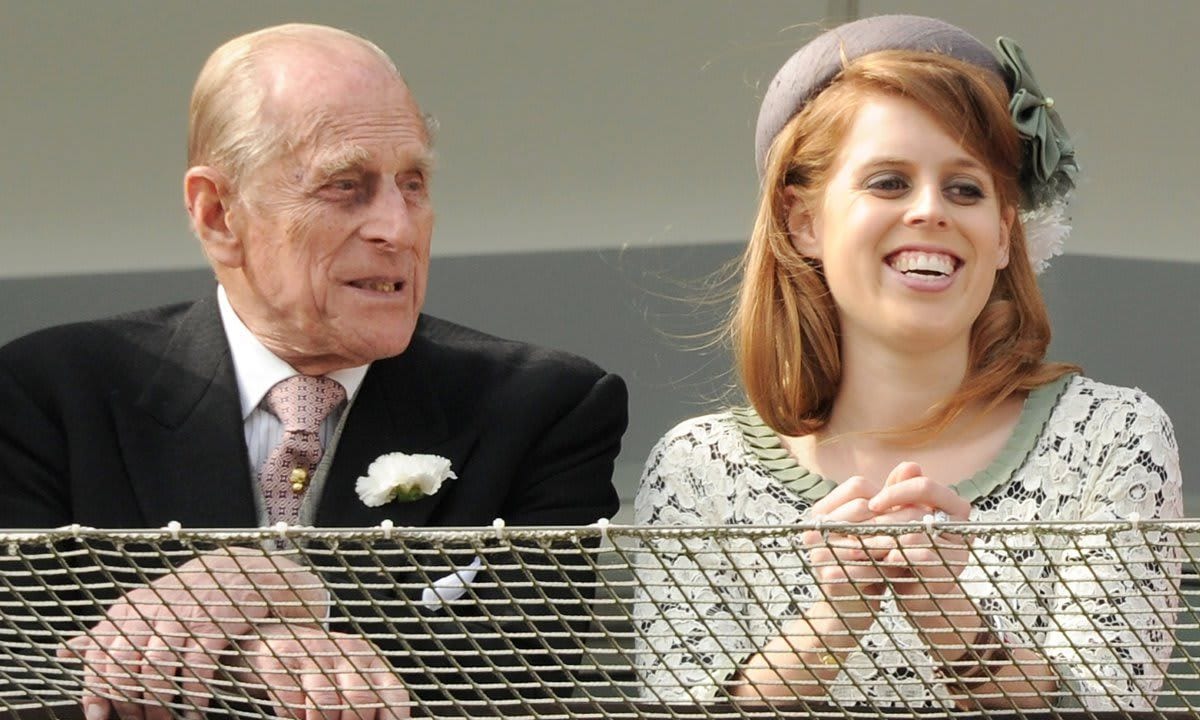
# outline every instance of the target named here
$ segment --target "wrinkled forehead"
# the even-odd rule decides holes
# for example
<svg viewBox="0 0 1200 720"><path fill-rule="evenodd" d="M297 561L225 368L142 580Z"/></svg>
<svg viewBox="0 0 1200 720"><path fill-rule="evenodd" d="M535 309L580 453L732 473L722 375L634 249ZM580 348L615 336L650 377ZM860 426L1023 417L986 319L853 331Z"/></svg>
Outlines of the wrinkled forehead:
<svg viewBox="0 0 1200 720"><path fill-rule="evenodd" d="M281 143L287 154L307 164L321 165L410 162L423 163L431 153L429 131L419 107L400 76L371 57L343 58L336 64L318 54L290 58L291 62L272 68L263 109L264 121L270 123L280 134Z"/></svg>
<svg viewBox="0 0 1200 720"><path fill-rule="evenodd" d="M326 107L312 113L302 121L292 123L286 132L285 152L295 169L307 175L318 174L330 176L353 170L395 173L413 170L427 172L432 169L433 155L424 119L414 106L381 106L369 108Z"/></svg>

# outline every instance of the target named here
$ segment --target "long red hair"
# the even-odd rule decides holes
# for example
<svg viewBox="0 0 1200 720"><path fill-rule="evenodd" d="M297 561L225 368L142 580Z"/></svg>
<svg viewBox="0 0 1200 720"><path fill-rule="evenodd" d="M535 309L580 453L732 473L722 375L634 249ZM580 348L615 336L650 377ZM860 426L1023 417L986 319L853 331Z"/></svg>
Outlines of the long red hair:
<svg viewBox="0 0 1200 720"><path fill-rule="evenodd" d="M827 184L841 144L865 99L882 94L904 97L920 105L992 172L1000 206L1016 208L1021 198L1018 183L1022 144L1008 113L1008 91L999 77L984 69L941 54L909 51L883 51L855 59L778 133L766 157L762 194L755 225L742 261L742 285L729 322L735 360L747 398L768 425L784 435L807 435L826 426L841 379L838 312L818 262L799 254L788 235L784 187L796 188L803 203L815 208ZM1031 390L1079 368L1044 360L1051 335L1048 314L1027 253L1023 225L1012 223L1008 266L998 271L992 294L971 330L968 373L957 391L910 427L891 429L918 443L942 431L967 408L980 403L992 408L1014 393Z"/></svg>

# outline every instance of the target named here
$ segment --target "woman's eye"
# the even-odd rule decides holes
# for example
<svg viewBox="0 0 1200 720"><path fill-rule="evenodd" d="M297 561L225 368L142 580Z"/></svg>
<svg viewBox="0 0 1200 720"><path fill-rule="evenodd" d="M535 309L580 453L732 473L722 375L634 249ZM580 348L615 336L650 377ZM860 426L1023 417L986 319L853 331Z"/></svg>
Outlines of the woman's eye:
<svg viewBox="0 0 1200 720"><path fill-rule="evenodd" d="M950 185L946 191L949 197L954 201L963 204L973 203L985 197L985 193L981 187L974 183L966 182L958 182Z"/></svg>
<svg viewBox="0 0 1200 720"><path fill-rule="evenodd" d="M887 175L877 176L868 180L867 184L867 188L875 193L887 196L897 196L909 189L909 184L906 179L898 175L891 174Z"/></svg>

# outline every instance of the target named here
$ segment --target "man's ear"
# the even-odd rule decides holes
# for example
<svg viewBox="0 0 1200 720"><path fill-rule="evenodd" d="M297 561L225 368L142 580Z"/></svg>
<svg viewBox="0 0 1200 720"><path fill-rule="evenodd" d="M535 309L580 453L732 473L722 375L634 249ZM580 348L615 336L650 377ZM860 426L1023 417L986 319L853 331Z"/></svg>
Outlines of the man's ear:
<svg viewBox="0 0 1200 720"><path fill-rule="evenodd" d="M243 249L240 241L229 226L231 196L228 183L223 173L211 166L195 166L188 169L184 178L184 199L194 232L200 241L204 252L211 262L228 267L240 267L243 260Z"/></svg>
<svg viewBox="0 0 1200 720"><path fill-rule="evenodd" d="M1016 220L1016 207L1009 206L1002 211L1001 218L1001 224L1000 251L998 257L997 270L1007 267L1010 261L1011 235L1013 224Z"/></svg>
<svg viewBox="0 0 1200 720"><path fill-rule="evenodd" d="M798 188L791 186L787 186L783 189L786 210L785 215L788 233L793 245L800 254L808 258L821 259L821 244L815 231L813 214L801 199Z"/></svg>

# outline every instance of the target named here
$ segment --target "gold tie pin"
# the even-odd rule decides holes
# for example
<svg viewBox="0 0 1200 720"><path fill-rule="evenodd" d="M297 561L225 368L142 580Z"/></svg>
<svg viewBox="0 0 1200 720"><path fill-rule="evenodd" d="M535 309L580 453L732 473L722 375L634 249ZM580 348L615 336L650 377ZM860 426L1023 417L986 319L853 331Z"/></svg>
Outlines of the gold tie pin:
<svg viewBox="0 0 1200 720"><path fill-rule="evenodd" d="M299 494L303 493L307 486L309 480L307 471L303 468L295 468L291 470L290 478L291 488L295 494Z"/></svg>

